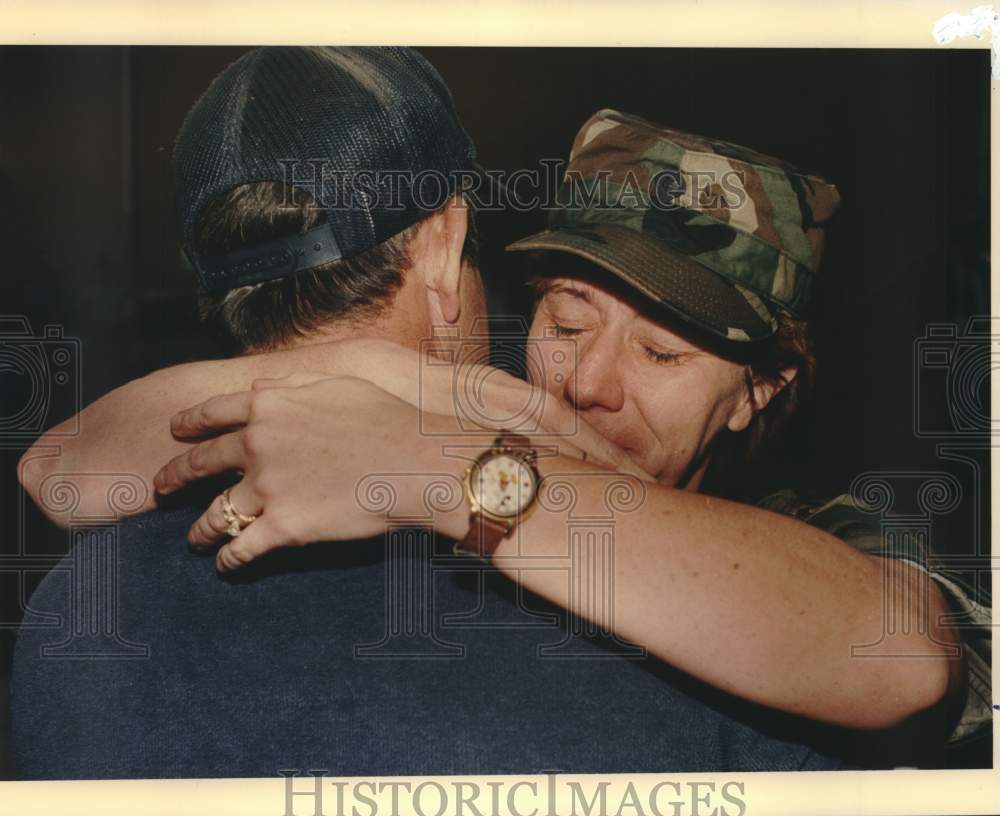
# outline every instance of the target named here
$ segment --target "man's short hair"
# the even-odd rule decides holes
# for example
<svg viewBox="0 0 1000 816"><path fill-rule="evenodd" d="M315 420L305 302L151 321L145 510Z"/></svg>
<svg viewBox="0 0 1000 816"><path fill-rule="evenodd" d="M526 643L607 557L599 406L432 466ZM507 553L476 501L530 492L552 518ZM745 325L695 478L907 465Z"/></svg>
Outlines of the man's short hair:
<svg viewBox="0 0 1000 816"><path fill-rule="evenodd" d="M199 291L199 310L202 318L233 351L263 351L281 347L297 337L303 337L332 321L371 322L390 308L410 266L409 242L424 219L365 252L281 278L220 292ZM197 251L210 255L234 251L250 245L306 232L325 221L325 214L306 191L278 182L259 182L241 185L209 202L201 213L195 232ZM468 206L468 227L462 257L471 267L478 268L478 245L473 210Z"/></svg>

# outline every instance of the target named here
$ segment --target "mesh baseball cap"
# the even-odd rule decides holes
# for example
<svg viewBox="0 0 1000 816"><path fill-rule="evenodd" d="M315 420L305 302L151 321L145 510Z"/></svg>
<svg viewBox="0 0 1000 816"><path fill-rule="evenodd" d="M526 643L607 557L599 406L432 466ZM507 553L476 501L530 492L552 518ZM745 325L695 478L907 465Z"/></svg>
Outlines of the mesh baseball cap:
<svg viewBox="0 0 1000 816"><path fill-rule="evenodd" d="M723 338L743 342L767 338L776 332L780 311L801 318L809 304L823 248L824 226L840 204L836 187L783 161L738 145L674 130L606 108L591 116L576 136L559 193L560 207L550 212L547 230L509 245L507 250L550 250L575 254L603 267L681 319Z"/></svg>
<svg viewBox="0 0 1000 816"><path fill-rule="evenodd" d="M436 70L415 50L395 47L265 47L248 52L218 75L188 113L176 138L173 160L176 201L183 248L205 289L218 291L277 278L366 251L417 222L428 210L440 207L459 186L478 173L473 144L459 122L449 90ZM263 181L287 182L311 194L326 214L326 222L299 236L249 246L222 256L204 256L195 250L195 230L200 213L211 199L244 184Z"/></svg>

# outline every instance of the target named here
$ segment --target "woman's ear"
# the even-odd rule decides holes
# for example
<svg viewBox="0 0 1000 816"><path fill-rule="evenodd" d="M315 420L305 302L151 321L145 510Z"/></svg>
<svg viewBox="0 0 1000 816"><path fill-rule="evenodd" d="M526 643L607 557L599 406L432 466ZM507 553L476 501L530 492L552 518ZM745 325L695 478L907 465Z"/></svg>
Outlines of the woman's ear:
<svg viewBox="0 0 1000 816"><path fill-rule="evenodd" d="M793 381L798 372L797 367L791 367L784 369L780 372L781 381L768 378L754 377L748 366L745 370L746 386L736 409L730 418L727 427L734 432L742 431L747 427L755 414L765 409L772 399L785 387Z"/></svg>
<svg viewBox="0 0 1000 816"><path fill-rule="evenodd" d="M462 253L468 227L468 211L465 202L458 196L454 196L437 212L425 221L427 233L423 235L421 260L432 324L452 324L458 321L461 311L461 299L460 295L462 264Z"/></svg>

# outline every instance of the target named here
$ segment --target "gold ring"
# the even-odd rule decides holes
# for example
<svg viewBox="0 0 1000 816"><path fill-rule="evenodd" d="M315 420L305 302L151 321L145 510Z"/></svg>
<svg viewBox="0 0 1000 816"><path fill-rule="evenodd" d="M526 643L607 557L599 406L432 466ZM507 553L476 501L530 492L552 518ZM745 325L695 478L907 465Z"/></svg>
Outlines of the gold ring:
<svg viewBox="0 0 1000 816"><path fill-rule="evenodd" d="M230 493L231 488L227 488L221 495L221 508L224 520L229 525L227 532L229 536L234 537L238 536L246 526L256 520L257 515L245 515L238 512L233 505L231 500Z"/></svg>

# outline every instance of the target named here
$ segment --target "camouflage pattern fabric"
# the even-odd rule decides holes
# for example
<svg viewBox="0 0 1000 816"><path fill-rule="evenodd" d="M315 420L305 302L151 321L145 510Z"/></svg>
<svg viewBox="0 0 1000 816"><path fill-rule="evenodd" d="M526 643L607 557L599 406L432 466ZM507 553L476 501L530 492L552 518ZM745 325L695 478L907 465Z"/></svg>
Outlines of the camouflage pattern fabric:
<svg viewBox="0 0 1000 816"><path fill-rule="evenodd" d="M992 722L991 667L991 598L985 593L978 593L959 573L948 569L934 553L922 548L915 536L904 544L888 545L883 536L878 514L863 511L850 495L844 494L831 499L823 499L802 491L784 490L768 496L756 503L758 507L791 516L834 535L864 554L905 560L930 576L940 587L953 611L961 615L955 622L960 628L967 659L968 693L961 718L949 738L949 747L955 747L972 739L981 737Z"/></svg>
<svg viewBox="0 0 1000 816"><path fill-rule="evenodd" d="M674 130L606 108L591 116L574 140L558 200L560 206L550 212L549 229L509 245L510 250L557 250L579 255L607 269L683 319L730 340L747 341L769 337L777 328L776 314L781 311L800 318L809 306L823 248L824 226L840 204L837 189L816 175L803 173L786 162L738 145Z"/></svg>

